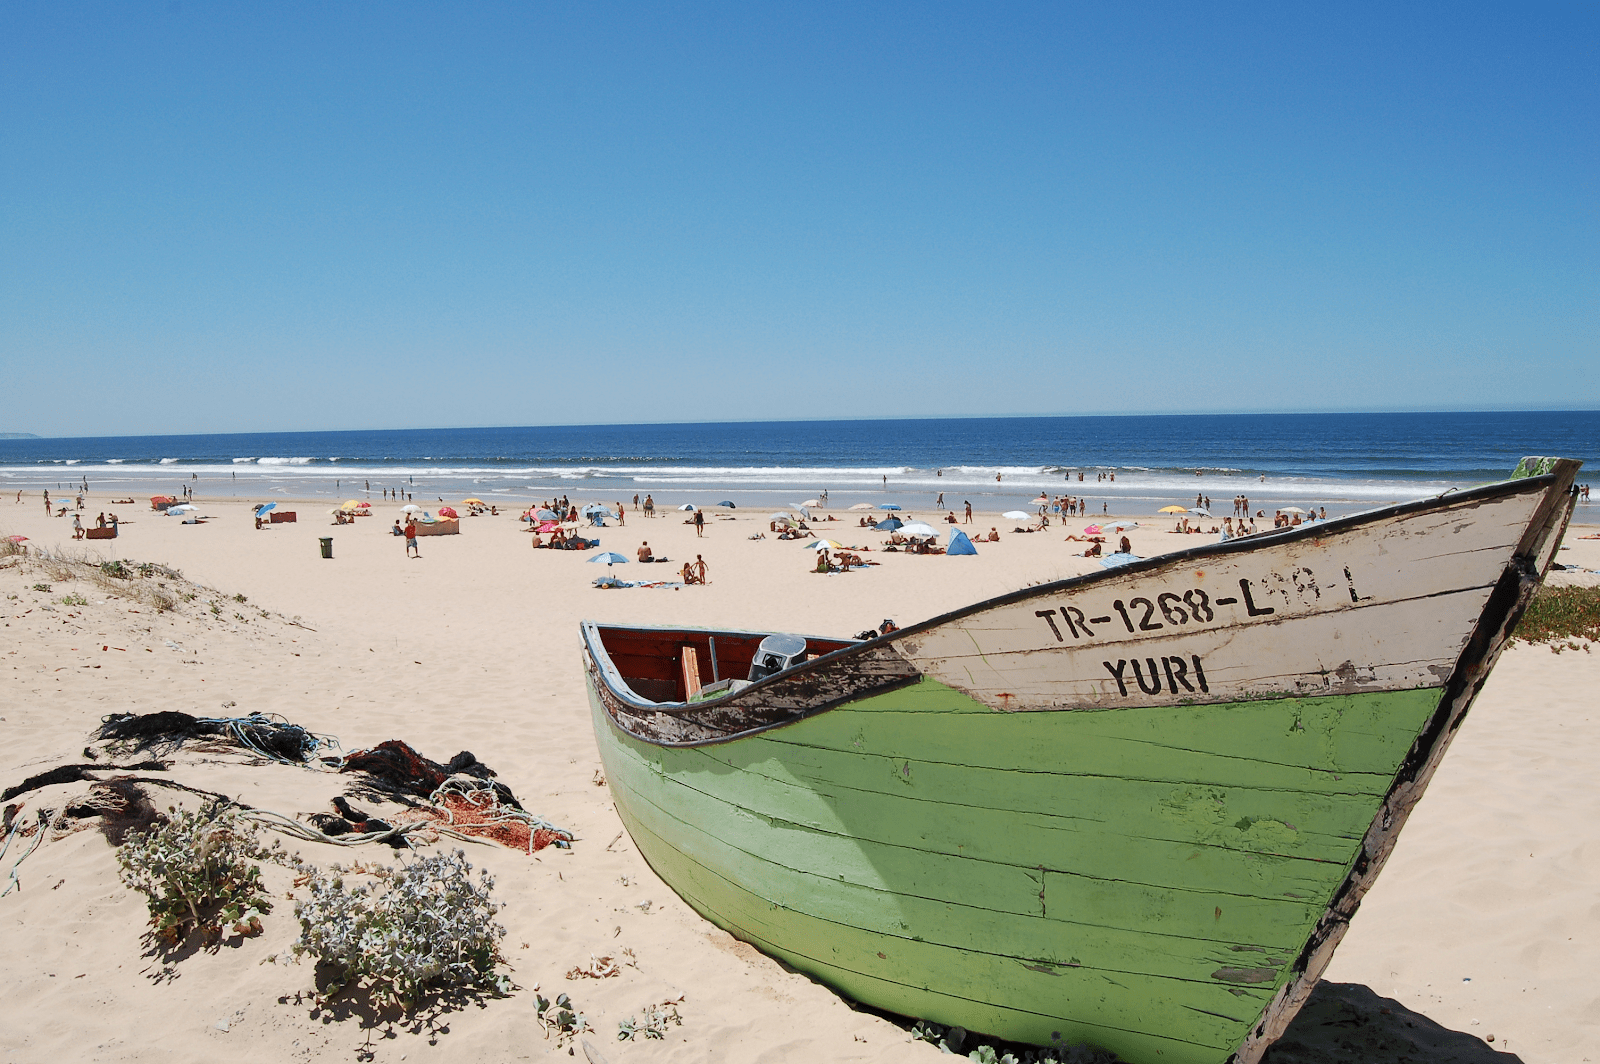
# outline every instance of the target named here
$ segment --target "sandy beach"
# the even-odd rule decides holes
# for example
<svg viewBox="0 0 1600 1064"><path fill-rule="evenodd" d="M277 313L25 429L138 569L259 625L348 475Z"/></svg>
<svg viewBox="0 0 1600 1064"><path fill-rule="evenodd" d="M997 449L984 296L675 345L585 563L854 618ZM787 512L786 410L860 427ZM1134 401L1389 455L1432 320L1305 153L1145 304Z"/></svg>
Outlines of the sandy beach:
<svg viewBox="0 0 1600 1064"><path fill-rule="evenodd" d="M999 528L1002 539L962 558L883 553L882 537L845 510L816 528L880 564L819 576L802 544L749 537L767 529L765 513L707 511L703 539L679 511L598 530L601 547L631 557L644 539L672 564L616 566L621 579L675 579L679 564L702 554L711 574L706 587L596 590L587 551L534 550L514 512L464 518L460 536L424 537L416 560L390 532L396 504L373 500L373 516L334 527L325 500L278 500L301 520L257 530L245 501L202 502L200 525L123 504L117 540L73 542L70 518L47 518L36 494L0 504L0 535L26 535L29 546L101 559L161 562L210 590L163 613L88 580L49 581L32 559L0 559L0 787L79 756L101 716L113 712L278 713L353 750L398 737L439 762L467 749L495 769L529 809L574 832L574 846L527 855L492 846L469 846L469 860L495 874L514 994L408 1022L373 1009L315 1006L311 966L261 963L296 935L288 873L268 871L280 901L260 937L166 955L146 940L144 902L119 882L112 850L98 830L48 840L19 869L19 888L0 901L6 945L0 968L9 1021L0 1027L0 1060L21 1064L65 1060L516 1060L585 1055L547 1039L534 1019L534 993L569 993L595 1030L587 1037L606 1060L783 1062L932 1060L940 1051L715 929L684 905L641 860L611 806L591 731L576 634L580 620L718 626L848 637L890 618L903 625L1028 584L1096 570L1058 524L1039 534L1013 534L1017 522L978 513L971 530ZM1600 1005L1585 976L1600 917L1591 886L1600 869L1600 799L1588 782L1600 754L1600 657L1519 644L1503 657L1328 972L1328 982L1269 1060L1572 1061L1600 1059ZM332 774L218 758L173 771L175 778L289 815L324 809L346 781ZM678 1000L683 1022L659 1042L618 1042L617 1024L650 1004ZM1133 551L1145 557L1213 539L1169 534L1170 520L1134 512ZM1593 525L1573 525L1560 561L1600 569ZM63 804L87 788L75 782L20 795L26 811ZM626 962L616 978L569 980L565 973L604 955ZM329 854L295 843L308 860L388 859L390 851ZM318 537L333 537L333 559L321 558ZM92 494L85 517L108 507Z"/></svg>

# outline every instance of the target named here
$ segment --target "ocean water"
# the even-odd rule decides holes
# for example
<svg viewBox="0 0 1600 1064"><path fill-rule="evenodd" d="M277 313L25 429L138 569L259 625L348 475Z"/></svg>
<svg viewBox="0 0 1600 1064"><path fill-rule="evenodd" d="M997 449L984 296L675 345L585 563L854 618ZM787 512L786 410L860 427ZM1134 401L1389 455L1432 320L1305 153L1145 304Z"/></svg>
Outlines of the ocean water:
<svg viewBox="0 0 1600 1064"><path fill-rule="evenodd" d="M567 495L575 501L625 501L651 493L659 505L735 503L743 507L785 504L827 492L833 508L866 502L928 508L941 490L949 508L1005 509L1041 492L1082 495L1114 512L1136 512L1206 494L1220 504L1238 494L1250 495L1252 506L1295 503L1343 511L1428 495L1503 478L1525 454L1550 454L1600 461L1600 411L1536 412L1121 416L520 427L0 440L0 490L62 491L87 478L95 495L174 491L186 484L200 497L359 496L399 487L420 499L499 496L509 502Z"/></svg>

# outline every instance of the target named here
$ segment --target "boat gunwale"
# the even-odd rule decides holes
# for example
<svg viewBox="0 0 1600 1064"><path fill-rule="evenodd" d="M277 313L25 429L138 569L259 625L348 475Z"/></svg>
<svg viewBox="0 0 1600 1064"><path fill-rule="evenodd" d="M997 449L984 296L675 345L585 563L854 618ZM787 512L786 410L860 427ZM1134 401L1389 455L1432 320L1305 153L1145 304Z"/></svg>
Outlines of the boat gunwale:
<svg viewBox="0 0 1600 1064"><path fill-rule="evenodd" d="M733 692L696 702L651 702L635 694L610 657L598 630L603 627L643 632L679 631L752 637L763 634L726 629L604 624L589 620L580 622L585 648L612 697L643 712L684 718L702 710L723 708L731 702L855 654L894 643L948 623L1045 594L1181 565L1193 559L1253 552L1266 546L1350 533L1385 520L1436 510L1442 511L1519 494L1545 491L1561 477L1559 471L1531 477L1512 479L1382 507L1334 519L1212 543L1202 544L1106 569L1024 587L825 653ZM614 725L643 742L665 746L696 746L720 743L793 723L852 700L887 692L917 680L913 678L894 682L809 707L785 719L704 739L671 741L638 734L622 726L608 710ZM837 641L839 637L802 637Z"/></svg>

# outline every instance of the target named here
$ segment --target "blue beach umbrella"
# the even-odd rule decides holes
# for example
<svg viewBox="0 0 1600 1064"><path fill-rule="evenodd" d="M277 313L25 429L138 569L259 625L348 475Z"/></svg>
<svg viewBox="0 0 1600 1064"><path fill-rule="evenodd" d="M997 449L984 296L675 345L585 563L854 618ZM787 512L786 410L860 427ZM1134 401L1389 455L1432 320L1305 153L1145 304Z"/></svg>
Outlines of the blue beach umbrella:
<svg viewBox="0 0 1600 1064"><path fill-rule="evenodd" d="M891 516L875 524L875 528L879 530L894 531L902 528L902 522L896 517Z"/></svg>
<svg viewBox="0 0 1600 1064"><path fill-rule="evenodd" d="M891 504L879 504L879 508L888 511L898 511L902 509L899 505Z"/></svg>
<svg viewBox="0 0 1600 1064"><path fill-rule="evenodd" d="M277 506L276 502L268 502L261 505L256 509L256 515L259 516L272 510Z"/></svg>
<svg viewBox="0 0 1600 1064"><path fill-rule="evenodd" d="M627 559L623 555L613 552L600 552L586 560L591 563L604 563L609 566L614 564L623 563L627 563Z"/></svg>
<svg viewBox="0 0 1600 1064"><path fill-rule="evenodd" d="M725 500L718 504L719 506L731 509L737 508L736 507L734 502Z"/></svg>

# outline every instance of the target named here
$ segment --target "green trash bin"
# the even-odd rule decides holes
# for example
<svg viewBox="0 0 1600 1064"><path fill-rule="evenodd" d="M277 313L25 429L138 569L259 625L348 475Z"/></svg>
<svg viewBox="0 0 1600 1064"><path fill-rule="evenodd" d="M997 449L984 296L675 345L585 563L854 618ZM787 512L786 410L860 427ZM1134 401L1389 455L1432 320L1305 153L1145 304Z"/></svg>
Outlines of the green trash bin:
<svg viewBox="0 0 1600 1064"><path fill-rule="evenodd" d="M333 541L332 537L322 537L319 539L321 552L321 557L325 559L333 559L332 548Z"/></svg>

